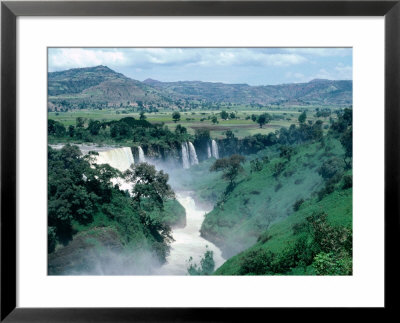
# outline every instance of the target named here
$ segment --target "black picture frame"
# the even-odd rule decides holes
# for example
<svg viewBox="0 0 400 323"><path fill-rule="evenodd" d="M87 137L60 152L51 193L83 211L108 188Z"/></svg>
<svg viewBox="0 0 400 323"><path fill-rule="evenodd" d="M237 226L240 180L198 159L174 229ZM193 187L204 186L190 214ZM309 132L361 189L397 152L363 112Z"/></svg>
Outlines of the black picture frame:
<svg viewBox="0 0 400 323"><path fill-rule="evenodd" d="M400 147L399 143L400 105L400 0L362 1L274 1L262 0L258 1L93 1L64 2L48 1L43 2L5 1L1 3L1 315L0 320L6 322L128 322L132 321L137 322L237 321L245 314L249 321L257 320L258 315L264 315L265 310L279 312L289 309L198 308L78 308L17 308L16 273L16 162L16 138L17 132L16 115L16 19L20 16L384 16L385 20L385 255L385 309L368 310L369 315L372 319L375 315L382 320L381 314L396 310L396 299L395 292L399 284L399 277L395 263L398 257L399 235L399 183ZM306 315L304 309L290 309L299 312L295 315ZM326 309L330 316L337 315L330 309Z"/></svg>

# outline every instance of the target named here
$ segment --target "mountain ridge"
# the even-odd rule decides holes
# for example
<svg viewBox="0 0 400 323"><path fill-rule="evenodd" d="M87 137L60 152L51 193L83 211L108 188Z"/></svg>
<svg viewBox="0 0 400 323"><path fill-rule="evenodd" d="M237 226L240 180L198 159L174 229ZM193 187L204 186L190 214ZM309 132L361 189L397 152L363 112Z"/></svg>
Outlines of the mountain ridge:
<svg viewBox="0 0 400 323"><path fill-rule="evenodd" d="M136 80L114 71L106 66L100 65L98 66L72 69L48 73L48 84L49 106L65 105L72 107L85 104L94 107L101 105L114 107L130 105L144 107L149 106L179 108L195 104L213 104L230 103L244 105L254 104L263 105L290 105L305 106L310 105L333 106L348 106L352 104L352 80L337 80L315 79L305 83L291 83L275 85L262 85L254 86L246 84L230 84L219 82L189 81L164 82L149 78L143 81Z"/></svg>

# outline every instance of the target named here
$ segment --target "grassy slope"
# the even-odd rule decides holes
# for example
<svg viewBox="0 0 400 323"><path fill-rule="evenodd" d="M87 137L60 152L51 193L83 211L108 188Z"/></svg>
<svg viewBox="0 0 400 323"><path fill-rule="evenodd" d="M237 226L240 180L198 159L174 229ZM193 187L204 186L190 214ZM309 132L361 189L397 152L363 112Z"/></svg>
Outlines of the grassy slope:
<svg viewBox="0 0 400 323"><path fill-rule="evenodd" d="M320 202L315 198L305 202L298 211L285 219L271 226L263 235L269 237L268 241L264 242L260 241L248 249L237 255L231 258L214 273L217 275L238 275L240 271L243 258L251 252L262 250L280 254L288 245L295 243L302 233L295 234L292 229L295 224L304 222L306 217L318 211L323 211L328 214L328 223L333 226L337 226L352 227L352 188L345 190L338 190L326 196ZM303 268L298 267L293 269L287 274L314 274L311 267Z"/></svg>
<svg viewBox="0 0 400 323"><path fill-rule="evenodd" d="M267 149L258 155L266 154L270 156L271 162L265 166L262 171L250 173L250 163L245 164L246 175L239 179L238 184L229 195L226 200L207 214L201 230L202 235L219 246L226 257L230 257L254 244L261 233L273 223L281 220L293 213L293 204L300 199L306 199L323 186L323 179L318 173L318 169L324 161L335 156L341 156L344 152L338 141L331 139L327 142L328 149L322 148L320 143L296 146L297 153L286 165L280 176L274 177L274 168L277 163L284 162L284 158L279 158L276 152ZM228 185L219 179L219 185Z"/></svg>

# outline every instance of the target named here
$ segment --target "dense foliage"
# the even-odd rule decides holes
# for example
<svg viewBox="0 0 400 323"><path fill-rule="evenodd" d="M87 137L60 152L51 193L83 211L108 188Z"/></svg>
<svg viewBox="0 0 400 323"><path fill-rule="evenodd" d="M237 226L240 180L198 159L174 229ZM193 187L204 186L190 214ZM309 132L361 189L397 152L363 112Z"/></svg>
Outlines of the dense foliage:
<svg viewBox="0 0 400 323"><path fill-rule="evenodd" d="M319 202L337 190L348 189L352 187L351 164L351 149L352 137L348 134L351 130L351 110L345 110L340 113L337 121L333 122L331 128L326 135L323 135L320 122L306 122L306 117L301 118L302 123L298 126L293 125L288 128L283 128L275 134L275 144L269 144L257 152L256 156L247 155L247 161L243 165L244 171L235 177L236 184L229 190L220 190L219 196L215 200L216 205L212 211L206 215L201 231L202 236L213 242L220 247L225 257L230 257L254 244L259 236L274 223L300 210L307 199L314 198ZM211 166L210 170L225 169L228 160L224 158L217 161ZM236 137L229 135L224 142L235 142ZM267 137L258 136L261 140Z"/></svg>
<svg viewBox="0 0 400 323"><path fill-rule="evenodd" d="M48 120L48 133L50 141L79 142L87 142L104 143L109 142L124 143L132 145L137 144L145 145L158 144L164 147L172 147L177 146L183 141L187 141L190 137L184 127L180 126L178 130L174 132L170 131L167 127L162 124L152 124L143 118L139 120L132 117L126 117L119 120L106 121L88 120L78 117L75 126L71 125L66 130L62 123L51 119Z"/></svg>
<svg viewBox="0 0 400 323"><path fill-rule="evenodd" d="M83 156L78 148L67 144L60 150L55 150L49 147L48 154L48 253L56 252L69 244L77 234L100 227L114 229L114 240L121 244L123 248L139 249L144 248L158 259L160 263L164 262L169 250L169 243L171 242L170 227L174 222L172 214L182 215L183 209L174 199L174 195L167 183L168 175L155 170L154 166L143 164L137 165L125 175L129 181L133 176L138 183L130 194L119 189L118 185L113 186L111 179L124 176L120 172L106 164L98 165L93 162L93 154Z"/></svg>

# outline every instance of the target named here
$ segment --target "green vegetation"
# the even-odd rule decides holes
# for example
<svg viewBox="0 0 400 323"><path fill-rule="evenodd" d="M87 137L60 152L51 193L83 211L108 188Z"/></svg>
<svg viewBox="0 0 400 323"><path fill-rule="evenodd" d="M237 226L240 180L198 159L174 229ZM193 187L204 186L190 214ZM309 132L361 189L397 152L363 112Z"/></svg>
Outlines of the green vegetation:
<svg viewBox="0 0 400 323"><path fill-rule="evenodd" d="M231 258L214 273L218 275L319 275L352 275L352 189L341 190L339 188L319 201L315 197L303 203L300 209L285 219L272 225L269 229L263 232L253 246Z"/></svg>
<svg viewBox="0 0 400 323"><path fill-rule="evenodd" d="M170 131L167 127L160 124L151 124L142 116L140 120L130 117L125 117L118 120L106 121L101 121L90 119L86 122L85 118L79 117L76 118L76 126L70 125L67 131L63 125L58 121L48 119L48 139L49 143L69 142L74 143L90 143L132 146L141 145L144 149L154 151L154 154L159 155L165 150L172 151L177 157L181 142L186 141L192 138L187 132L185 128L180 125L177 126L174 132Z"/></svg>
<svg viewBox="0 0 400 323"><path fill-rule="evenodd" d="M200 109L205 110L221 109L228 110L241 105L246 105L253 109L261 109L267 106L303 106L320 105L325 107L330 106L347 106L351 104L352 98L352 81L344 81L314 80L307 83L288 84L269 86L250 86L246 84L229 84L205 82L162 82L150 79L143 82L131 79L104 66L74 69L64 71L48 73L48 111L67 111L86 108L95 109L122 108L138 111L144 110L156 112L160 110L169 109L184 111L188 111ZM229 118L234 119L230 110Z"/></svg>
<svg viewBox="0 0 400 323"><path fill-rule="evenodd" d="M213 257L213 251L209 250L207 250L204 255L204 256L200 261L200 265L193 263L193 259L194 258L190 257L188 270L189 275L211 275L214 271L215 267L215 263Z"/></svg>
<svg viewBox="0 0 400 323"><path fill-rule="evenodd" d="M180 225L184 216L184 210L174 198L174 194L167 183L169 177L161 171L157 172L153 166L144 163L136 166L124 176L129 180L130 176L135 176L135 180L140 184L135 185L132 196L112 185L110 179L124 175L107 165L98 165L93 163L93 154L82 156L77 146L66 145L59 151L48 148L48 252L53 255L49 258L55 260L49 262L49 273L58 274L63 273L60 268L56 265L64 253L69 254L72 262L77 261L76 249L85 249L91 246L95 245L104 250L105 246L115 245L124 252L129 250L133 253L139 249L141 253L145 250L160 263L164 262L169 250L169 244L172 239L170 235L171 225ZM95 233L100 231L104 233L97 239ZM91 236L89 244L85 237ZM75 252L70 252L71 247ZM89 271L93 268L85 268Z"/></svg>
<svg viewBox="0 0 400 323"><path fill-rule="evenodd" d="M171 228L186 226L185 210L178 202L172 189L195 192L196 203L210 210L201 226L201 235L218 246L227 262L216 270L212 251L207 250L198 265L190 258L187 270L190 275L352 275L352 113L351 107L352 81L315 80L308 83L270 86L256 86L202 82L161 82L149 79L143 82L130 79L103 66L58 72L49 73L48 128L48 143L67 143L61 150L48 149L48 230L49 274L99 273L104 274L147 274L165 262L172 242ZM94 151L83 157L77 147L68 143L88 143L132 147L136 159L139 145L150 162L154 160L173 166L165 173L146 163L136 164L124 174L108 165L94 165ZM174 168L182 163L181 156L182 142L193 142L199 162L188 169ZM110 180L118 177L135 184L130 192L123 191ZM218 143L219 159L210 158L212 138Z"/></svg>
<svg viewBox="0 0 400 323"><path fill-rule="evenodd" d="M338 189L348 188L352 185L350 169L343 160L346 153L341 134L336 130L338 126L344 133L350 128L335 124L328 135L323 137L319 123L311 124L302 123L298 128L294 126L280 131L277 138L278 145L272 145L269 149L260 150L256 157L248 156L242 174L237 177L237 184L232 187L228 186L218 197L214 209L207 214L202 226L201 234L221 248L225 257L230 257L254 244L260 235L273 224L281 221L300 209L306 200L314 198L320 201ZM337 123L345 122L340 116ZM342 114L351 113L351 109ZM222 164L227 163L222 160ZM216 167L216 162L212 169Z"/></svg>

